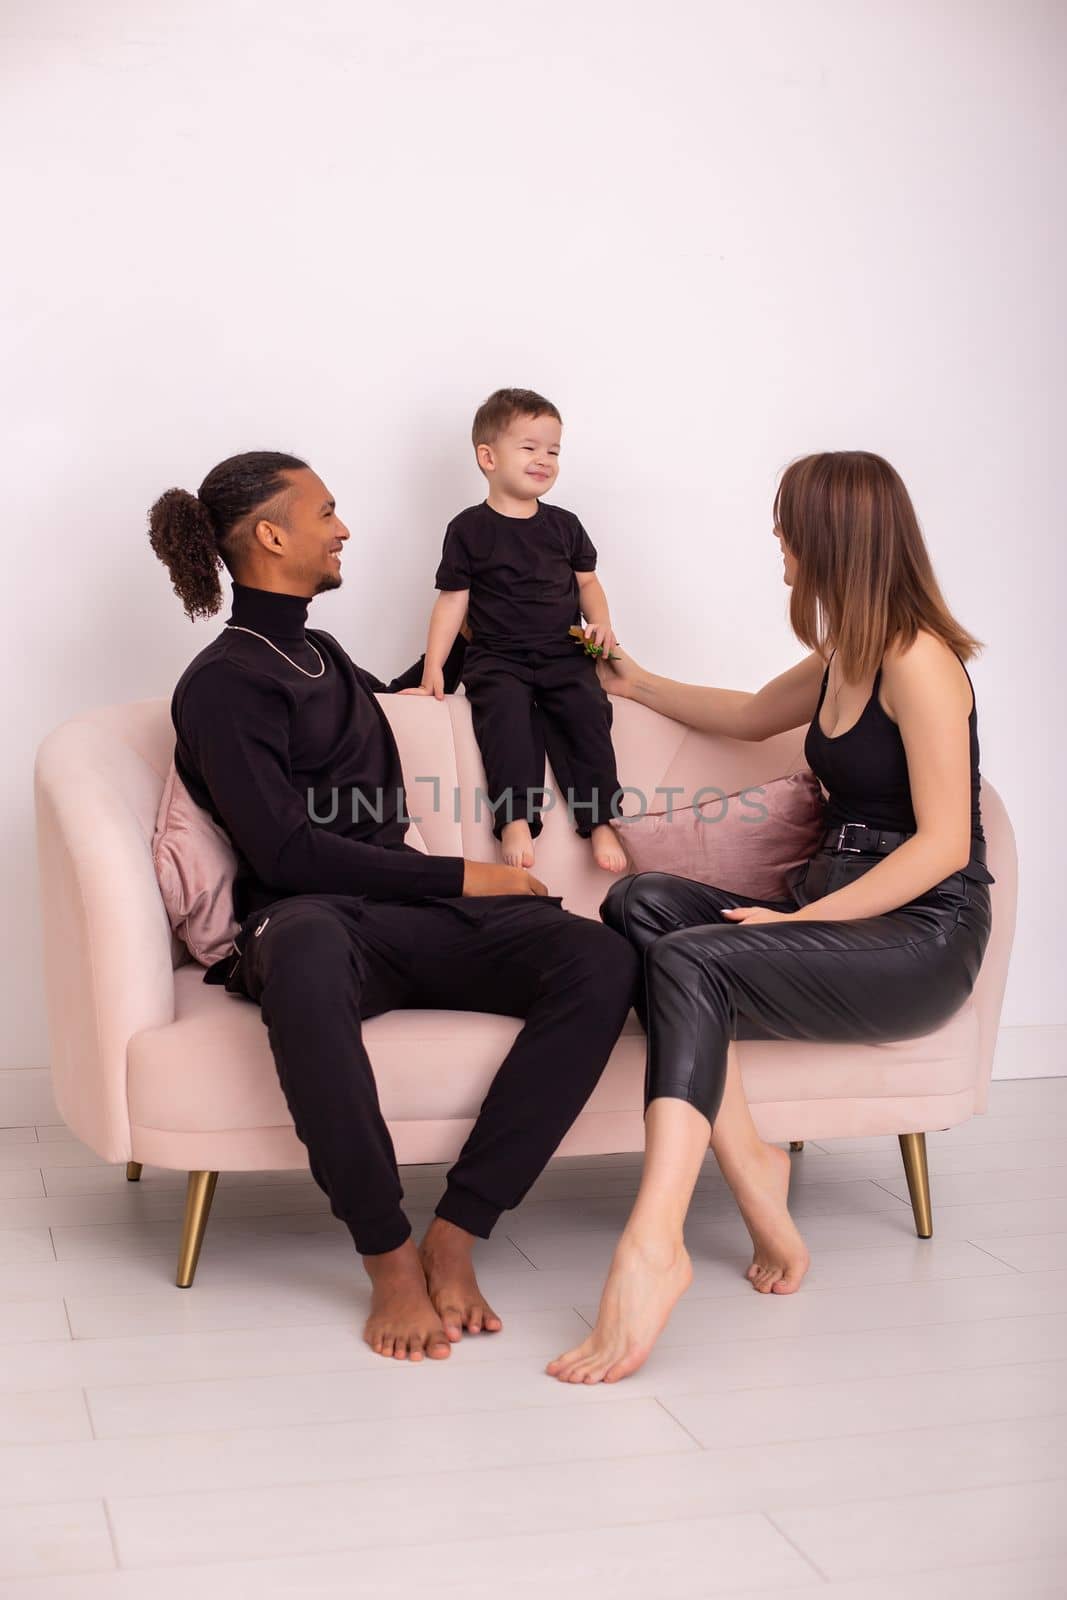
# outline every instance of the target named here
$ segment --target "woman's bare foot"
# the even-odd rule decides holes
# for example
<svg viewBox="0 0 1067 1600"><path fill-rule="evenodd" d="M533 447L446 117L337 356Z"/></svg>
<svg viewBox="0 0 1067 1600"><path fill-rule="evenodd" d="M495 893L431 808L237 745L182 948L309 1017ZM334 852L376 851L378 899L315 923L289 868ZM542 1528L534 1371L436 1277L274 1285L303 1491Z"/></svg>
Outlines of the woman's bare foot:
<svg viewBox="0 0 1067 1600"><path fill-rule="evenodd" d="M363 1261L372 1283L372 1306L363 1337L375 1353L395 1359L421 1361L424 1355L432 1359L446 1359L450 1354L450 1340L428 1294L426 1280L414 1242L410 1239L397 1249L380 1255L364 1256Z"/></svg>
<svg viewBox="0 0 1067 1600"><path fill-rule="evenodd" d="M595 1330L582 1344L548 1364L547 1373L565 1383L616 1382L637 1370L649 1355L675 1304L692 1282L691 1261L681 1241L667 1245L654 1244L622 1234L602 1295Z"/></svg>
<svg viewBox="0 0 1067 1600"><path fill-rule="evenodd" d="M627 864L627 856L614 831L606 822L593 827L590 836L590 840L595 861L598 866L609 872L621 872Z"/></svg>
<svg viewBox="0 0 1067 1600"><path fill-rule="evenodd" d="M500 1331L503 1323L482 1295L476 1280L471 1258L473 1235L439 1217L435 1216L418 1251L430 1300L440 1317L447 1340L454 1343L460 1339L464 1329L471 1333Z"/></svg>
<svg viewBox="0 0 1067 1600"><path fill-rule="evenodd" d="M532 868L534 864L533 840L528 822L520 819L503 825L501 836L501 842L504 864L515 867Z"/></svg>
<svg viewBox="0 0 1067 1600"><path fill-rule="evenodd" d="M810 1263L810 1258L801 1236L788 1210L788 1193L791 1167L788 1154L776 1146L761 1142L724 1174L734 1194L754 1245L754 1257L745 1275L759 1293L790 1294L798 1289Z"/></svg>

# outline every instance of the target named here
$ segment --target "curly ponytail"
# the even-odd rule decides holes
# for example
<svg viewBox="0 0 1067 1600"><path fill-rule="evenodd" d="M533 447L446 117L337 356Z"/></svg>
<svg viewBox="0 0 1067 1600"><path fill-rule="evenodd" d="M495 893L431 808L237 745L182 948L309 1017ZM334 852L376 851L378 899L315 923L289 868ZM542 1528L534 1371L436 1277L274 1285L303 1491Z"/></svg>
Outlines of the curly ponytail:
<svg viewBox="0 0 1067 1600"><path fill-rule="evenodd" d="M220 462L205 478L196 497L179 488L169 489L155 502L149 513L149 541L153 550L169 570L173 586L190 620L218 612L223 600L219 571L223 563L232 574L248 542L254 524L253 513L260 513L290 487L288 473L306 468L306 461L281 452L249 452Z"/></svg>
<svg viewBox="0 0 1067 1600"><path fill-rule="evenodd" d="M149 538L152 549L169 570L174 590L183 603L187 616L193 621L197 615L210 616L219 609L222 599L219 569L221 563L213 524L207 507L197 498L182 489L175 488L167 491L154 503L149 515Z"/></svg>

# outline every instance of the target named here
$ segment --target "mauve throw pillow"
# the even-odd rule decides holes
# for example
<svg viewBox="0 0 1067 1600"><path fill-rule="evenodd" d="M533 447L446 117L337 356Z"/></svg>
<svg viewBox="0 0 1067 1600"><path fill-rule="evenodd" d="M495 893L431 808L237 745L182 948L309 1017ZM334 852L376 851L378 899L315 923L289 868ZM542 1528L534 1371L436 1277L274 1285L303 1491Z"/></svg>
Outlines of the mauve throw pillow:
<svg viewBox="0 0 1067 1600"><path fill-rule="evenodd" d="M826 828L825 803L817 778L806 770L731 795L702 802L700 806L675 807L672 812L652 812L631 821L624 818L611 820L636 872L659 870L762 900L788 899L788 875L816 853Z"/></svg>
<svg viewBox="0 0 1067 1600"><path fill-rule="evenodd" d="M180 778L172 761L165 781L152 842L152 857L171 927L196 960L207 967L230 951L237 924L233 914L232 890L238 861L229 837L193 799Z"/></svg>
<svg viewBox="0 0 1067 1600"><path fill-rule="evenodd" d="M170 925L196 961L208 967L229 952L238 925L233 913L233 885L238 864L230 838L191 797L172 761L164 785L152 842L153 862ZM430 853L418 829L410 823L405 842L423 853Z"/></svg>

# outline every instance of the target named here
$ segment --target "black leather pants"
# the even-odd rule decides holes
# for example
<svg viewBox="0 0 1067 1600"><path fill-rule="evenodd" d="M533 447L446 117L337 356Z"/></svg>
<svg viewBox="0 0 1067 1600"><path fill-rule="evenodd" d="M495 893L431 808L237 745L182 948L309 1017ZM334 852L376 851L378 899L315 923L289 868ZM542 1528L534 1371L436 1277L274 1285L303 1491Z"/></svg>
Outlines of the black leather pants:
<svg viewBox="0 0 1067 1600"><path fill-rule="evenodd" d="M663 1096L685 1099L713 1123L722 1099L730 1039L797 1039L834 1042L880 1042L911 1038L932 1031L961 1006L973 988L990 934L989 885L963 873L955 873L904 906L879 916L843 921L810 921L739 925L721 919L723 909L753 904L787 912L830 893L885 858L821 851L802 868L788 901L763 901L665 873L645 872L615 882L599 910L603 921L624 935L643 957L643 973L635 1006L647 1033L646 1101Z"/></svg>

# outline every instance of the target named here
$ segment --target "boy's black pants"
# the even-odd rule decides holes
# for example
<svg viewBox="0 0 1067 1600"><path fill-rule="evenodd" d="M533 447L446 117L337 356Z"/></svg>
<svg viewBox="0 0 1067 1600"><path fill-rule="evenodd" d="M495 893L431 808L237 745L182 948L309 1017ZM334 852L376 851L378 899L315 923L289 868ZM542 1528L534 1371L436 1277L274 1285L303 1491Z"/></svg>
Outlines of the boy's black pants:
<svg viewBox="0 0 1067 1600"><path fill-rule="evenodd" d="M342 895L312 894L284 898L249 916L238 931L226 988L260 1004L277 1069L298 1136L308 1148L311 1172L364 1256L397 1249L410 1235L395 1156L361 1033L362 1020L399 1006L486 1012L525 1018L525 1025L502 1061L437 1207L437 1214L480 1237L487 1237L500 1212L519 1203L549 1160L597 1082L632 1003L640 961L624 936L598 922L565 912L557 897L512 896L423 900L410 905Z"/></svg>
<svg viewBox="0 0 1067 1600"><path fill-rule="evenodd" d="M578 833L587 838L594 826L622 813L619 803L611 810L619 785L611 737L612 709L609 697L600 686L593 660L574 643L567 654L516 650L505 655L469 643L464 662L463 679L486 775L486 787L493 814L493 833L498 839L506 822L525 817L535 838L541 832L546 750L558 788L555 804L569 806Z"/></svg>

